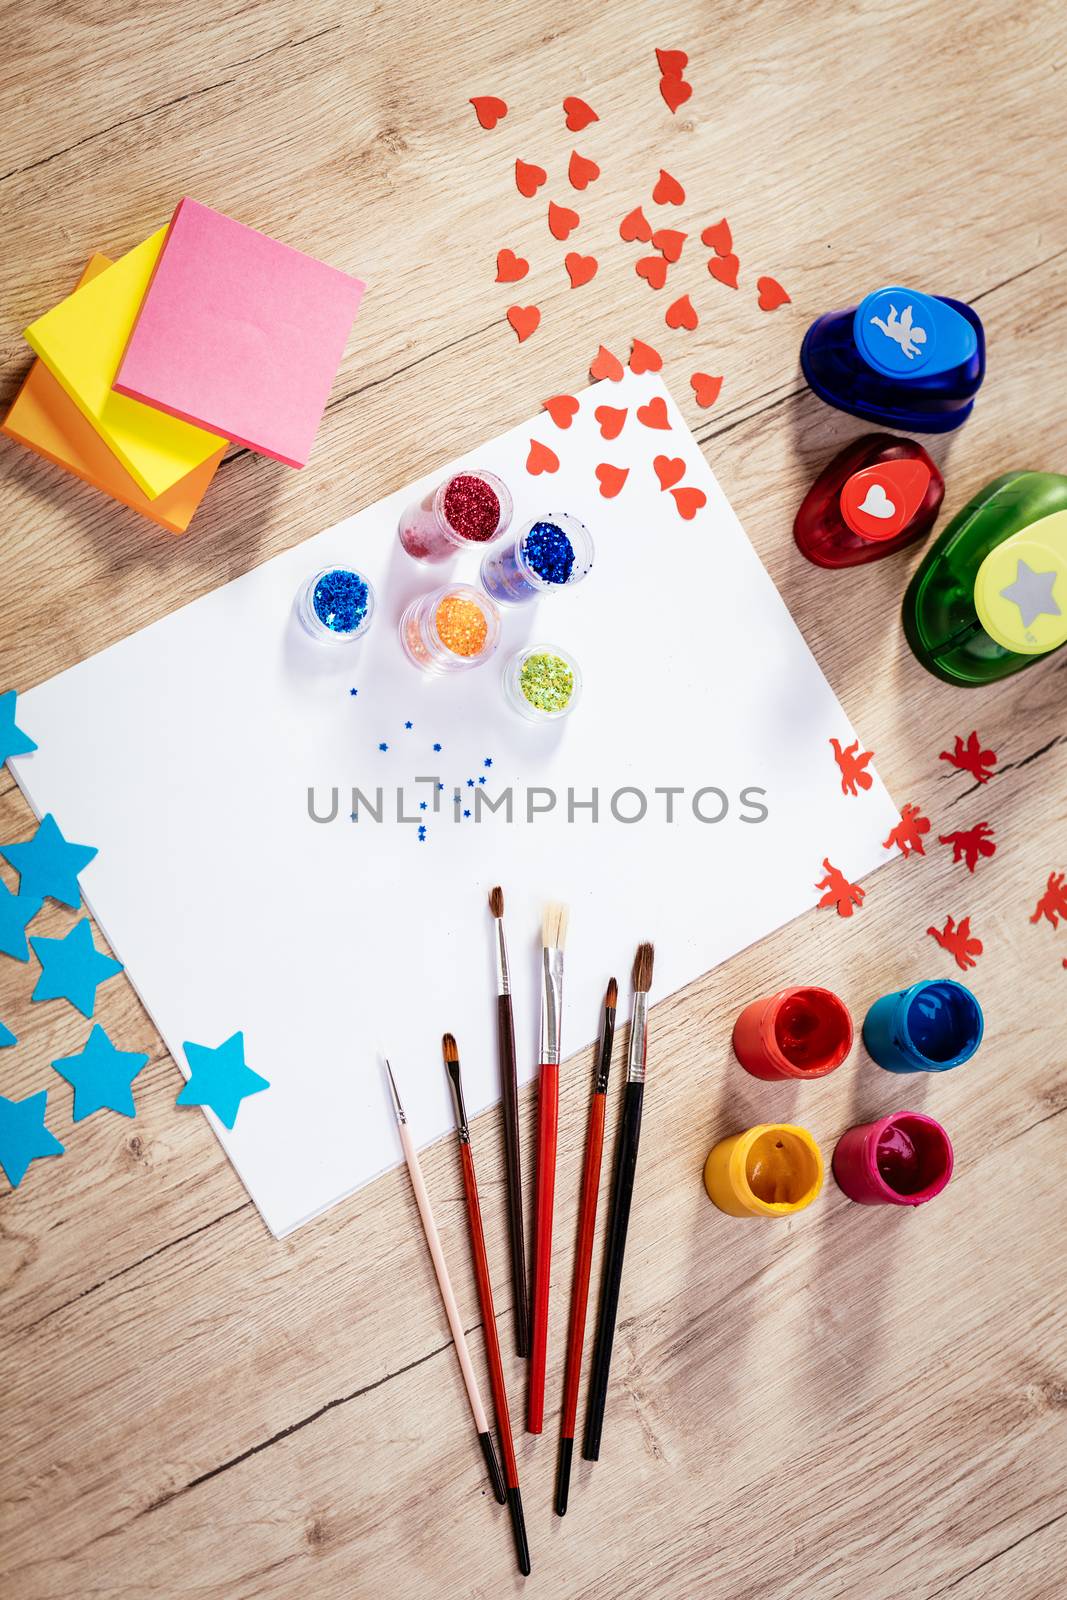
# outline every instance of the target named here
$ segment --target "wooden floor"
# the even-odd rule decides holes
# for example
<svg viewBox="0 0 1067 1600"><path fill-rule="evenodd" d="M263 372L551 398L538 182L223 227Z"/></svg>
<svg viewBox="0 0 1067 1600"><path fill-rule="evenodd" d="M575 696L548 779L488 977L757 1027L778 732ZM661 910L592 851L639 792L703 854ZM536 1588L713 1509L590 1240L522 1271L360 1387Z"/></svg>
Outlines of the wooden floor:
<svg viewBox="0 0 1067 1600"><path fill-rule="evenodd" d="M809 319L900 279L976 303L989 331L989 379L967 428L931 447L948 474L947 512L1011 467L1067 469L1062 362L1067 344L1067 14L1050 0L949 7L927 0L770 0L762 5L569 1L295 5L253 0L37 4L7 8L0 124L1 401L10 401L28 361L20 329L69 289L93 248L121 253L159 226L185 192L368 279L370 288L308 470L298 473L235 449L188 537L177 542L4 441L2 687L27 688L532 413L545 396L579 387L597 344L652 339L735 507L899 801L919 801L939 832L990 820L1001 848L971 879L940 844L879 874L850 924L818 911L654 1008L644 1139L602 1463L578 1468L565 1523L550 1511L566 1293L553 1304L547 1434L519 1447L537 1594L581 1599L1056 1600L1067 1587L1067 1329L1063 1210L1067 932L1028 922L1050 870L1067 868L1067 652L988 692L955 691L925 676L904 650L896 615L910 557L830 579L798 558L791 515L812 474L861 426L820 406L799 381L796 350ZM517 1593L506 1517L489 1500L405 1175L388 1176L283 1244L271 1240L201 1116L174 1111L179 1076L123 978L102 992L98 1015L121 1047L151 1049L134 1123L103 1113L72 1129L69 1093L46 1064L83 1044L86 1024L69 1006L30 1006L30 971L0 960L0 1014L21 1039L0 1061L3 1094L50 1088L50 1116L69 1152L0 1200L1 1588L6 1600L454 1597ZM925 928L968 913L986 948L971 978L988 1014L988 1041L971 1067L937 1080L899 1083L862 1057L802 1095L750 1081L730 1058L729 1028L743 1002L790 980L822 981L861 1012L880 992L946 968ZM808 1124L827 1150L850 1123L907 1103L941 1117L957 1142L958 1176L938 1203L914 1215L852 1206L834 1187L790 1225L728 1220L705 1199L699 1169L714 1139L768 1115ZM689 190L676 224L692 234L726 213L743 263L738 294L710 282L698 247L673 272L704 314L697 334L665 331L664 301L637 280L617 220L648 195L662 165ZM571 292L537 205L518 200L510 170L517 155L561 173L573 143L605 172L583 200L582 245L602 258L595 286ZM564 1069L556 1283L568 1286L588 1061ZM478 1330L455 1151L449 1142L427 1153L426 1172L467 1319ZM520 1396L500 1223L500 1129L494 1113L474 1129L513 1395ZM520 349L502 317L515 293L492 283L496 249L506 243L532 260L520 300L542 306L542 328ZM656 94L655 46L687 49L694 97L672 118ZM974 726L1000 759L982 790L937 756ZM0 838L25 836L30 816L6 771L0 774ZM585 94L601 119L575 140L561 126L563 95ZM491 135L476 127L467 97L501 93L513 110ZM781 278L794 305L765 316L751 286L762 271ZM697 412L687 382L695 369L726 375L716 408ZM53 906L41 932L72 920Z"/></svg>

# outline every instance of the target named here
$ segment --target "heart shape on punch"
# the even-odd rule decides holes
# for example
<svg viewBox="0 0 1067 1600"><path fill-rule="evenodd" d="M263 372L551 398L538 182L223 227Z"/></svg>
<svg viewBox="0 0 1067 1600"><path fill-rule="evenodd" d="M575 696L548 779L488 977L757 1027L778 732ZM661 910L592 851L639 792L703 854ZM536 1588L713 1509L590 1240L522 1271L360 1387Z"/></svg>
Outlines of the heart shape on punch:
<svg viewBox="0 0 1067 1600"><path fill-rule="evenodd" d="M766 311L772 311L784 304L791 303L790 297L783 287L774 278L765 276L757 279L758 301L759 308Z"/></svg>
<svg viewBox="0 0 1067 1600"><path fill-rule="evenodd" d="M729 256L733 249L732 232L725 216L716 224L708 226L701 234L701 242L720 256Z"/></svg>
<svg viewBox="0 0 1067 1600"><path fill-rule="evenodd" d="M568 167L568 180L576 190L583 190L600 176L600 166L590 158L583 157L576 151L572 151Z"/></svg>
<svg viewBox="0 0 1067 1600"><path fill-rule="evenodd" d="M603 405L596 408L594 415L599 426L602 437L606 440L612 440L618 437L623 427L628 413L626 408L619 409L607 405Z"/></svg>
<svg viewBox="0 0 1067 1600"><path fill-rule="evenodd" d="M550 232L554 238L561 242L567 239L569 235L580 223L580 217L578 213L554 202L550 202L548 209L548 224Z"/></svg>
<svg viewBox="0 0 1067 1600"><path fill-rule="evenodd" d="M543 408L548 414L555 425L561 429L568 429L574 417L579 412L579 402L575 397L567 395L557 395L543 402Z"/></svg>
<svg viewBox="0 0 1067 1600"><path fill-rule="evenodd" d="M629 362L630 370L636 374L658 371L662 369L663 361L658 351L645 342L635 338L632 342L631 352Z"/></svg>
<svg viewBox="0 0 1067 1600"><path fill-rule="evenodd" d="M660 175L652 193L652 198L655 203L661 204L682 205L685 200L685 191L681 183L664 169L660 169Z"/></svg>
<svg viewBox="0 0 1067 1600"><path fill-rule="evenodd" d="M508 113L508 107L505 101L495 96L480 96L471 98L469 102L475 110L478 122L483 129L492 130Z"/></svg>
<svg viewBox="0 0 1067 1600"><path fill-rule="evenodd" d="M671 458L664 455L657 455L653 461L653 468L659 481L661 490L666 491L679 482L683 478L685 470L685 461L681 458Z"/></svg>
<svg viewBox="0 0 1067 1600"><path fill-rule="evenodd" d="M668 308L665 314L665 319L667 326L673 329L685 329L693 332L697 327L700 320L688 294L685 294L672 303Z"/></svg>
<svg viewBox="0 0 1067 1600"><path fill-rule="evenodd" d="M709 273L718 281L725 285L734 289L738 288L739 258L732 253L722 257L713 257L709 259L707 266Z"/></svg>
<svg viewBox="0 0 1067 1600"><path fill-rule="evenodd" d="M589 283L598 271L598 260L593 256L583 256L576 252L569 252L565 258L565 266L573 289Z"/></svg>
<svg viewBox="0 0 1067 1600"><path fill-rule="evenodd" d="M519 281L529 272L529 262L524 258L518 256L509 248L499 249L497 256L497 268L496 283L507 283Z"/></svg>
<svg viewBox="0 0 1067 1600"><path fill-rule="evenodd" d="M723 384L723 377L709 375L698 371L691 376L690 381L698 405L705 408L710 407L717 400Z"/></svg>
<svg viewBox="0 0 1067 1600"><path fill-rule="evenodd" d="M651 225L645 217L642 209L639 205L622 219L619 229L620 238L626 242L650 242L652 234Z"/></svg>
<svg viewBox="0 0 1067 1600"><path fill-rule="evenodd" d="M693 486L685 486L678 488L672 488L670 492L676 504L679 513L684 520L691 521L696 514L706 503L706 496L702 490Z"/></svg>
<svg viewBox="0 0 1067 1600"><path fill-rule="evenodd" d="M553 473L559 469L559 459L553 450L539 441L531 439L526 464L526 470L532 475L539 475L543 473Z"/></svg>
<svg viewBox="0 0 1067 1600"><path fill-rule="evenodd" d="M585 101L578 97L568 96L562 103L568 130L574 132L581 132L591 123L599 119L596 113Z"/></svg>
<svg viewBox="0 0 1067 1600"><path fill-rule="evenodd" d="M598 481L601 495L607 499L615 497L621 490L629 474L629 468L621 468L609 463L600 463L595 468L595 475Z"/></svg>
<svg viewBox="0 0 1067 1600"><path fill-rule="evenodd" d="M654 289L661 289L665 284L667 273L667 263L662 257L653 256L639 259L635 264L635 270L638 276L642 278Z"/></svg>
<svg viewBox="0 0 1067 1600"><path fill-rule="evenodd" d="M655 396L648 402L636 410L637 420L650 429L661 430L669 430L671 426L665 401L662 396Z"/></svg>
<svg viewBox="0 0 1067 1600"><path fill-rule="evenodd" d="M595 380L608 380L617 381L621 380L624 374L622 362L601 344L597 354L589 368L590 376Z"/></svg>
<svg viewBox="0 0 1067 1600"><path fill-rule="evenodd" d="M667 229L659 229L652 234L651 242L654 248L660 252L667 262L676 263L680 258L684 242L687 237L686 233L677 230Z"/></svg>
<svg viewBox="0 0 1067 1600"><path fill-rule="evenodd" d="M542 167L524 162L517 158L515 162L515 177L516 185L520 194L527 198L532 197L536 192L547 180L547 172Z"/></svg>
<svg viewBox="0 0 1067 1600"><path fill-rule="evenodd" d="M895 516L897 508L894 503L888 496L883 486L878 483L873 483L868 487L865 497L857 509L880 520L888 519Z"/></svg>
<svg viewBox="0 0 1067 1600"><path fill-rule="evenodd" d="M682 76L688 63L688 55L683 51L679 50L655 48L655 52L660 71L665 78L677 78Z"/></svg>
<svg viewBox="0 0 1067 1600"><path fill-rule="evenodd" d="M532 305L527 307L515 306L509 307L506 313L507 320L517 335L520 343L527 338L536 330L540 321L540 312L537 307Z"/></svg>
<svg viewBox="0 0 1067 1600"><path fill-rule="evenodd" d="M664 101L672 113L676 114L681 105L685 103L692 96L693 90L691 84L680 77L664 76L659 80L659 91Z"/></svg>

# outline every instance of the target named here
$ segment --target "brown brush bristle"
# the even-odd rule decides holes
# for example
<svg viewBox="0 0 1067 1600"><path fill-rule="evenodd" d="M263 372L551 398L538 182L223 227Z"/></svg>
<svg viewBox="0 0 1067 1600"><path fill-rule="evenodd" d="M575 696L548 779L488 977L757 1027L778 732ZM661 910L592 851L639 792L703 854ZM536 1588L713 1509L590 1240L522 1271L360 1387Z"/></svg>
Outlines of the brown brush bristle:
<svg viewBox="0 0 1067 1600"><path fill-rule="evenodd" d="M650 989L653 975L654 957L654 946L650 943L642 943L637 950L633 967L632 983L634 991L647 993Z"/></svg>
<svg viewBox="0 0 1067 1600"><path fill-rule="evenodd" d="M457 1063L459 1059L458 1046L455 1037L450 1033L444 1033L442 1041L443 1055L446 1063Z"/></svg>
<svg viewBox="0 0 1067 1600"><path fill-rule="evenodd" d="M504 911L504 899L503 890L499 885L489 891L489 906L492 916L496 919L501 919Z"/></svg>
<svg viewBox="0 0 1067 1600"><path fill-rule="evenodd" d="M617 982L613 976L609 981L607 987L605 1001L606 1008L615 1009L617 1005L618 989Z"/></svg>

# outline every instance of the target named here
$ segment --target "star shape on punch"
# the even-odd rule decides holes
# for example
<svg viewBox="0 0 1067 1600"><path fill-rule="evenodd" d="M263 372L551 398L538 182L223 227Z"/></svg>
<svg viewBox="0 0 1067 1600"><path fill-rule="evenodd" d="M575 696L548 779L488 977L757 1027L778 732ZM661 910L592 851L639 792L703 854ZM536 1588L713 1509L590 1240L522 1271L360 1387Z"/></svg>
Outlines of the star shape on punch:
<svg viewBox="0 0 1067 1600"><path fill-rule="evenodd" d="M13 689L0 694L0 767L11 757L29 753L37 749L37 745L15 722L17 694Z"/></svg>
<svg viewBox="0 0 1067 1600"><path fill-rule="evenodd" d="M25 929L41 907L41 900L35 897L13 894L4 882L0 881L0 952L23 962L29 961L29 953Z"/></svg>
<svg viewBox="0 0 1067 1600"><path fill-rule="evenodd" d="M190 1077L176 1099L177 1105L199 1105L211 1109L227 1129L233 1129L241 1102L246 1097L270 1088L269 1082L250 1068L245 1062L243 1032L238 1031L218 1047L213 1048L186 1041L183 1046L190 1069Z"/></svg>
<svg viewBox="0 0 1067 1600"><path fill-rule="evenodd" d="M97 986L124 969L121 963L95 948L91 926L87 918L81 918L62 939L31 935L30 942L43 970L31 997L32 1002L65 997L87 1017L93 1016Z"/></svg>
<svg viewBox="0 0 1067 1600"><path fill-rule="evenodd" d="M1053 597L1053 591L1058 575L1058 571L1035 572L1024 559L1019 558L1016 580L1000 592L1001 597L1013 602L1019 607L1023 627L1029 630L1040 615L1058 616L1062 615L1061 607Z"/></svg>
<svg viewBox="0 0 1067 1600"><path fill-rule="evenodd" d="M47 1102L47 1091L42 1091L21 1100L12 1100L0 1095L0 1163L13 1189L18 1187L34 1159L64 1153L64 1147L46 1127L44 1121Z"/></svg>
<svg viewBox="0 0 1067 1600"><path fill-rule="evenodd" d="M149 1060L148 1053L117 1050L102 1025L94 1024L87 1041L80 1054L53 1060L51 1066L74 1088L73 1121L77 1122L102 1109L109 1109L133 1118L136 1114L132 1090L132 1082Z"/></svg>
<svg viewBox="0 0 1067 1600"><path fill-rule="evenodd" d="M17 1036L0 1021L0 1048L8 1047L17 1044Z"/></svg>
<svg viewBox="0 0 1067 1600"><path fill-rule="evenodd" d="M0 853L20 875L19 896L41 899L48 897L77 910L82 902L77 876L98 853L96 848L67 841L52 814L48 813L41 821L32 839L0 846Z"/></svg>

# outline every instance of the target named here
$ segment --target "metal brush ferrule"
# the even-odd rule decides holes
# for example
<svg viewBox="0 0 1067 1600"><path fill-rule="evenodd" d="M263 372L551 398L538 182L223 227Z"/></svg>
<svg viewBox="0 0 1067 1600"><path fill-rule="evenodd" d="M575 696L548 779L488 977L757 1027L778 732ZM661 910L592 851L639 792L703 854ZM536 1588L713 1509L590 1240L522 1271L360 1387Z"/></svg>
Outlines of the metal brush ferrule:
<svg viewBox="0 0 1067 1600"><path fill-rule="evenodd" d="M594 1093L606 1094L610 1070L613 1045L615 1021L615 1008L605 1008L603 1028L600 1041L594 1081Z"/></svg>
<svg viewBox="0 0 1067 1600"><path fill-rule="evenodd" d="M496 919L497 937L498 972L498 992L500 996L509 996L511 992L511 983L507 947L503 922L503 917Z"/></svg>
<svg viewBox="0 0 1067 1600"><path fill-rule="evenodd" d="M541 1063L559 1065L561 1054L562 997L563 975L563 953L561 949L552 947L543 947L543 959L540 1052Z"/></svg>
<svg viewBox="0 0 1067 1600"><path fill-rule="evenodd" d="M395 1115L398 1123L405 1124L407 1120L399 1095L389 1060L385 1059L385 1066L390 1085Z"/></svg>
<svg viewBox="0 0 1067 1600"><path fill-rule="evenodd" d="M644 1083L646 1075L647 1024L648 1002L648 994L639 991L634 996L629 1045L627 1071L627 1083Z"/></svg>
<svg viewBox="0 0 1067 1600"><path fill-rule="evenodd" d="M461 1142L469 1144L470 1136L460 1074L459 1062L446 1061L446 1070L448 1075L453 1104L457 1133Z"/></svg>

